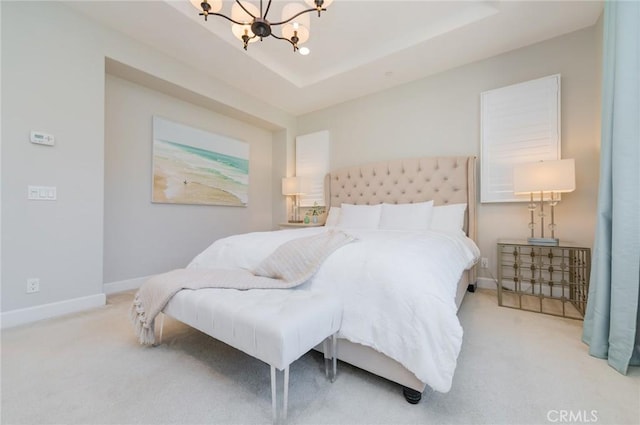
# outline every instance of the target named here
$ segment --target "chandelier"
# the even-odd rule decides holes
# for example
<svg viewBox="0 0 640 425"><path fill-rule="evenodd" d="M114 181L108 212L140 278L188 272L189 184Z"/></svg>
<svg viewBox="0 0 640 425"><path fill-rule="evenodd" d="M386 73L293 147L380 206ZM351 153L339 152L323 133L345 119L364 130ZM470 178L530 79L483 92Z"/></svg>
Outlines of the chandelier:
<svg viewBox="0 0 640 425"><path fill-rule="evenodd" d="M223 0L189 0L200 11L199 15L204 17L205 22L210 15L222 17L232 23L232 32L234 36L243 42L243 46L246 51L249 44L269 36L289 42L293 47L294 52L299 51L299 46L309 40L310 26L309 12L317 11L319 17L334 0L303 0L309 8L300 3L294 2L287 4L283 7L281 21L271 22L267 18L273 0L268 0L265 9L261 0L259 10L256 5L247 1L235 0L231 9L231 17L219 13L222 8ZM274 34L271 29L276 26L281 26L281 36Z"/></svg>

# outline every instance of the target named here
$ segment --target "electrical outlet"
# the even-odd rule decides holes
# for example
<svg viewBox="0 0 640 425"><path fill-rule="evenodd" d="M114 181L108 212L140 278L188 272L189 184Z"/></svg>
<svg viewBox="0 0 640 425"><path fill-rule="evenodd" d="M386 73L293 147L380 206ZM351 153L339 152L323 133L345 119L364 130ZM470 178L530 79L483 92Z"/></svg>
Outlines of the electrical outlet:
<svg viewBox="0 0 640 425"><path fill-rule="evenodd" d="M489 267L488 258L486 257L482 257L481 260L481 268L486 269Z"/></svg>
<svg viewBox="0 0 640 425"><path fill-rule="evenodd" d="M40 288L40 282L38 278L31 278L27 279L27 285L26 292L29 293L34 293L39 292Z"/></svg>

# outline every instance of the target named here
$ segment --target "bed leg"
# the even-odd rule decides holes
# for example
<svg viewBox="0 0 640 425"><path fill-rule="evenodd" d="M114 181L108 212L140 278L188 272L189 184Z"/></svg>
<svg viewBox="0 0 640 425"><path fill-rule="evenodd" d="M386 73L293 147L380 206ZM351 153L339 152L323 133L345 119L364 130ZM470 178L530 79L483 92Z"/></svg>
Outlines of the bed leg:
<svg viewBox="0 0 640 425"><path fill-rule="evenodd" d="M422 397L422 393L415 390L407 387L403 387L403 394L407 402L411 404L415 404L419 403Z"/></svg>

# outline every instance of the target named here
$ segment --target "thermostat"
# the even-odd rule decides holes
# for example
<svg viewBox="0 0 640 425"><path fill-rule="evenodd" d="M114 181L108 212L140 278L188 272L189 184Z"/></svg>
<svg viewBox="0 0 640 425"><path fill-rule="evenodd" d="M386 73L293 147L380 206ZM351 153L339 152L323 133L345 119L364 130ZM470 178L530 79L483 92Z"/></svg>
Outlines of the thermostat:
<svg viewBox="0 0 640 425"><path fill-rule="evenodd" d="M31 131L30 137L30 141L35 144L39 144L44 145L53 146L55 142L55 139L53 135L51 135L36 131Z"/></svg>

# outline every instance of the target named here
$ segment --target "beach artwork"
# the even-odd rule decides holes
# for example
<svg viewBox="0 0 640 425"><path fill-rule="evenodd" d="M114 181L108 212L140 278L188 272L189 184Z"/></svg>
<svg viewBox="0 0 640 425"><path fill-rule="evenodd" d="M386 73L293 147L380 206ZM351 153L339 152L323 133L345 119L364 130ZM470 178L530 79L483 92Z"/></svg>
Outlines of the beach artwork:
<svg viewBox="0 0 640 425"><path fill-rule="evenodd" d="M153 175L152 202L161 203L238 206L246 206L248 202L249 164L249 144L227 137L211 133L169 121L159 117L153 117Z"/></svg>

